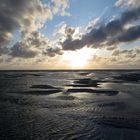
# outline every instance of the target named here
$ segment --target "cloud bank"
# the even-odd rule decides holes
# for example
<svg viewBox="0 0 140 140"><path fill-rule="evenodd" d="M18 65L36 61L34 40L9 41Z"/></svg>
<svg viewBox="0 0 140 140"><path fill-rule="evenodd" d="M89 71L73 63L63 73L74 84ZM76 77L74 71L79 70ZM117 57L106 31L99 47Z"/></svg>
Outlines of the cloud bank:
<svg viewBox="0 0 140 140"><path fill-rule="evenodd" d="M140 38L140 26L135 24L132 26L128 28L125 28L128 24L133 23L139 20L140 18L140 7L133 9L123 12L119 18L110 20L108 23L104 24L103 24L99 27L96 28L95 26L91 27L90 31L83 35L82 36L80 39L74 39L71 37L66 38L62 43L61 41L62 48L65 50L74 50L79 49L85 46L87 46L93 48L98 48L106 46L118 45L120 43L124 42L129 42L134 41Z"/></svg>
<svg viewBox="0 0 140 140"><path fill-rule="evenodd" d="M48 5L43 3L43 1L39 0L1 0L0 3L0 32L1 30L0 37L0 55L5 54L9 55L13 57L20 57L25 58L34 57L38 54L39 50L39 46L43 46L43 45L47 47L48 43L48 39L44 37L42 37L41 33L38 32L38 29L42 28L47 20L51 20L52 19L54 15L68 15L68 14L65 10L69 7L69 3L68 0L62 0L64 1L58 0L53 0L49 1ZM7 47L13 38L14 31L18 31L21 35L21 39L19 41L9 48ZM37 51L36 49L38 49L38 53Z"/></svg>
<svg viewBox="0 0 140 140"><path fill-rule="evenodd" d="M46 3L41 0L1 0L0 3L0 62L5 59L7 55L7 62L16 58L23 59L33 59L40 58L37 60L44 60L43 57L50 57L50 58L63 55L66 51L73 51L87 47L97 49L105 49L111 52L111 58L103 58L98 56L94 57L94 61L106 62L110 61L111 63L118 62L118 57L122 56L122 58L132 59L136 59L139 55L139 49L126 49L122 50L117 47L121 44L133 42L139 40L140 36L140 24L139 26L140 18L140 0L117 0L114 6L118 8L124 8L125 10L120 16L114 17L105 23L101 22L100 17L97 17L86 26L83 32L80 32L80 27L72 27L68 25L64 22L58 25L54 34L57 40L49 40L47 36L43 35L39 30L44 28L46 25L46 21L52 20L55 15L64 16L70 16L70 12L69 14L66 9L70 7L69 0L51 0ZM18 40L13 43L15 32L18 32L20 36Z"/></svg>

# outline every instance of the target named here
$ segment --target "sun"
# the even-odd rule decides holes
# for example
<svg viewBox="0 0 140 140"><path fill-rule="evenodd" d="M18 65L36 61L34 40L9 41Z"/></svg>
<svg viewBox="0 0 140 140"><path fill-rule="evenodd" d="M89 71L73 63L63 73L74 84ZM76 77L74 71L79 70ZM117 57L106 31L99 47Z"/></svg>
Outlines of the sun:
<svg viewBox="0 0 140 140"><path fill-rule="evenodd" d="M84 48L76 51L72 51L66 52L63 54L63 60L64 60L68 63L66 64L73 68L83 68L87 66L89 61L95 52L95 50L90 48Z"/></svg>

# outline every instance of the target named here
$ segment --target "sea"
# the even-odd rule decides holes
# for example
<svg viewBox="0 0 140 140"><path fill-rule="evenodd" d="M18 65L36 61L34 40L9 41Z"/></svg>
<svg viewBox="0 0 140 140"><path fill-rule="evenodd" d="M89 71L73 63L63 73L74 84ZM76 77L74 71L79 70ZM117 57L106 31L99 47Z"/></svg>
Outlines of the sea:
<svg viewBox="0 0 140 140"><path fill-rule="evenodd" d="M140 70L24 70L4 70L0 72L0 140L140 140Z"/></svg>

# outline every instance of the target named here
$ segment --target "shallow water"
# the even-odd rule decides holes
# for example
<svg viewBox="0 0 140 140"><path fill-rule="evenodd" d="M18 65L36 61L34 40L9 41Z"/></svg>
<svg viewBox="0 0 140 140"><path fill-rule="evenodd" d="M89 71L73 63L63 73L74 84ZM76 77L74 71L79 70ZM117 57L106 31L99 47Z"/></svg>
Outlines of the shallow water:
<svg viewBox="0 0 140 140"><path fill-rule="evenodd" d="M1 71L0 74L0 140L17 140L21 139L34 140L95 140L140 140L140 84L139 80L133 81L121 79L115 79L114 76L119 76L123 74L128 74L135 73L140 74L140 71ZM78 83L78 86L72 86ZM74 92L73 92L69 89L74 89ZM85 78L87 80L80 80Z"/></svg>

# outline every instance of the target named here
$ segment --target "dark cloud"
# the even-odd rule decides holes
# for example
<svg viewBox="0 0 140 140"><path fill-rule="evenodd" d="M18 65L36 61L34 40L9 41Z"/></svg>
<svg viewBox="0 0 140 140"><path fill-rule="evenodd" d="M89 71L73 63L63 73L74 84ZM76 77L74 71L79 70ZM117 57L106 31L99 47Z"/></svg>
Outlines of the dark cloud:
<svg viewBox="0 0 140 140"><path fill-rule="evenodd" d="M32 58L34 57L39 53L36 51L28 48L28 46L26 47L24 43L20 42L17 42L11 49L9 55L13 57L28 58Z"/></svg>
<svg viewBox="0 0 140 140"><path fill-rule="evenodd" d="M31 33L37 29L41 26L40 23L44 20L50 17L51 17L51 13L49 11L50 9L42 4L41 0L0 0L0 46L1 54L4 53L6 53L6 49L5 49L10 42L12 38L14 31L18 31L21 32L22 36L21 37L25 36L30 33ZM34 43L34 44L37 43L37 38ZM14 50L17 44L16 44L13 49ZM25 38L23 38L24 40L25 42ZM7 50L7 54L9 53ZM42 19L41 20L41 21L38 20ZM31 34L30 34L31 36L33 35ZM18 45L18 46L22 46L20 45ZM21 43L17 43L19 44ZM43 14L44 13L46 14Z"/></svg>
<svg viewBox="0 0 140 140"><path fill-rule="evenodd" d="M43 4L43 0L0 0L0 55L5 54L9 55L13 57L30 58L32 58L38 55L38 53L42 54L42 50L43 51L49 46L49 42L46 36L45 38L41 33L37 32L38 29L42 27L47 19L52 19L53 15L57 14L58 15L67 15L69 14L64 11L69 7L69 1L67 0L64 1L60 0L49 0L47 4ZM16 30L17 31L21 34L20 41L19 41L12 46L8 46L11 41L12 37L13 39L13 34ZM69 36L74 32L74 28L67 28L66 33L67 31L67 36ZM53 50L55 54L56 53L60 54L59 50L48 49L48 52L50 52L50 56L53 56Z"/></svg>
<svg viewBox="0 0 140 140"><path fill-rule="evenodd" d="M25 41L29 48L32 46L35 48L40 48L49 44L49 41L47 37L46 37L40 33L36 31L32 32L27 36L29 37L26 37L26 41Z"/></svg>
<svg viewBox="0 0 140 140"><path fill-rule="evenodd" d="M50 48L46 49L44 52L43 50L43 55L50 56L48 57L53 57L57 55L62 55L63 53L61 49L59 48Z"/></svg>
<svg viewBox="0 0 140 140"><path fill-rule="evenodd" d="M42 50L43 51L47 48L48 48L50 44L48 39L40 33L36 31L32 32L27 35L23 36L21 41L18 41L14 46L13 45L9 51L10 53L7 54L13 57L31 58L32 58L39 55L40 54L42 54Z"/></svg>
<svg viewBox="0 0 140 140"><path fill-rule="evenodd" d="M0 56L4 54L7 54L8 50L8 48L6 47L0 47Z"/></svg>
<svg viewBox="0 0 140 140"><path fill-rule="evenodd" d="M126 11L123 13L122 14L120 20L123 25L129 22L130 22L140 19L140 7Z"/></svg>
<svg viewBox="0 0 140 140"><path fill-rule="evenodd" d="M10 36L6 33L1 33L0 38L0 55L5 54L8 52L7 44L10 43Z"/></svg>
<svg viewBox="0 0 140 140"><path fill-rule="evenodd" d="M117 38L116 37L117 41L122 42L127 42L134 41L139 38L140 38L140 26L133 26L135 27L131 27L127 30L123 32L122 31L122 35L121 33Z"/></svg>
<svg viewBox="0 0 140 140"><path fill-rule="evenodd" d="M107 46L118 44L121 42L125 42L134 41L140 37L140 27L138 26L131 27L127 29L125 29L125 26L130 23L133 22L134 22L140 19L140 7L126 11L121 14L120 18L116 19L113 19L106 24L99 26L101 27L96 28L95 26L87 33L82 36L81 39L76 39L68 38L62 42L61 42L63 50L74 50L79 49L85 46L86 45L89 47L95 47L93 48Z"/></svg>
<svg viewBox="0 0 140 140"><path fill-rule="evenodd" d="M14 57L18 58L22 58L21 59L17 59L15 60L20 60L30 58L34 58L36 57L40 59L43 58L42 53L42 51L46 53L46 55L52 57L58 54L62 54L61 50L59 49L47 48L50 46L47 37L44 37L41 33L37 32L40 27L43 27L44 21L44 20L51 19L54 14L61 15L59 14L64 15L69 14L65 12L65 11L68 6L67 4L68 0L51 0L46 2L49 3L55 3L55 5L49 5L49 7L45 4L43 4L42 0L0 0L0 55L6 54L10 56L6 56L8 58L5 62L5 64L12 61ZM13 46L9 46L17 39L13 38L13 34L18 31L21 36L18 42L16 42ZM69 35L74 32L72 28L67 28L67 34ZM2 57L5 59L5 56L1 56ZM21 64L22 66L22 62L18 62ZM14 39L12 42L10 41ZM28 60L27 63L29 63Z"/></svg>
<svg viewBox="0 0 140 140"><path fill-rule="evenodd" d="M32 1L24 0L1 0L0 3L0 30L4 33L8 33L8 32L10 33L16 29L22 26L23 23L24 25L24 21L31 20L30 17L33 13L35 9L36 8L32 6L37 6L36 0L35 1L31 0ZM31 13L28 12L30 11ZM32 4L34 5L31 5ZM28 14L30 15L27 15ZM26 16L28 17L25 17Z"/></svg>
<svg viewBox="0 0 140 140"><path fill-rule="evenodd" d="M60 43L62 46L63 50L73 50L73 51L77 49L81 49L84 45L86 45L84 41L80 39L76 39L74 40L71 38L67 38L64 42Z"/></svg>

